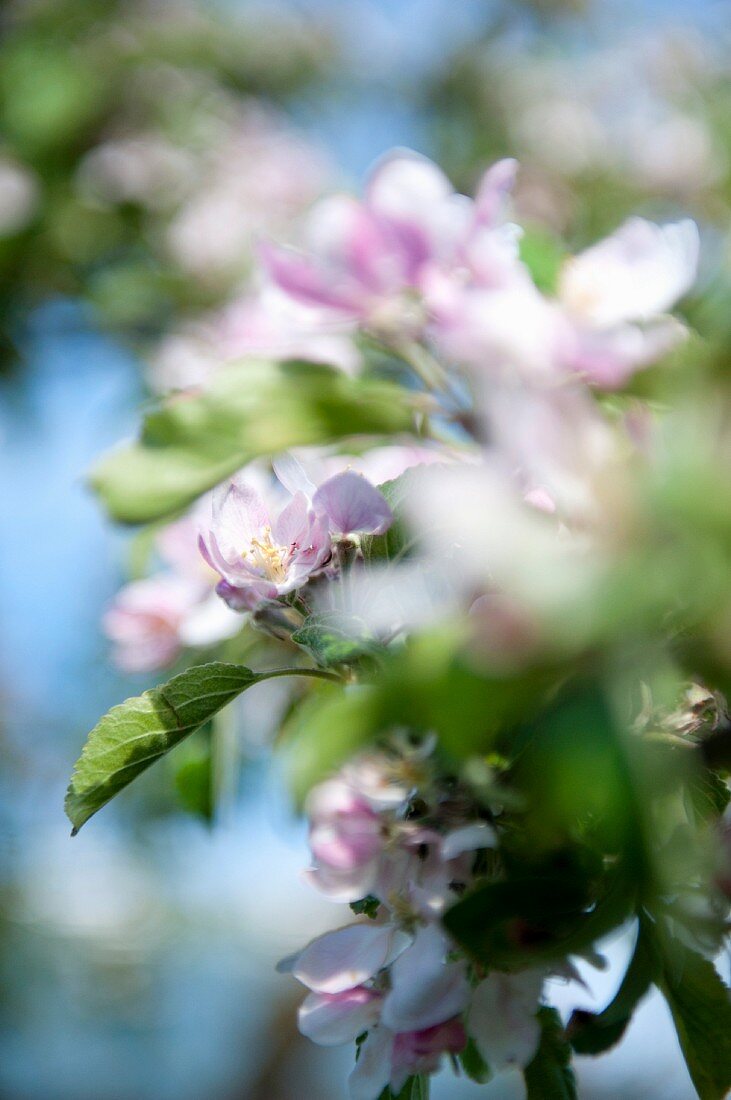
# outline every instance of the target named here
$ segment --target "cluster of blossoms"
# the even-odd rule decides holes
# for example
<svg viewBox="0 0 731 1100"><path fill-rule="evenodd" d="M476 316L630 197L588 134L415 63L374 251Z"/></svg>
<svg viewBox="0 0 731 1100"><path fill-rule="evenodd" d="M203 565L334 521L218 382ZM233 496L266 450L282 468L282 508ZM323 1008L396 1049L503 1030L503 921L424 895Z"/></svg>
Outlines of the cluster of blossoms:
<svg viewBox="0 0 731 1100"><path fill-rule="evenodd" d="M528 1064L536 1051L540 1030L536 1016L547 971L529 970L518 974L477 972L450 940L439 922L443 913L475 880L489 853L498 846L498 834L466 790L444 780L433 758L434 741L428 738L415 745L395 738L390 750L356 758L335 777L312 789L307 803L313 864L307 873L308 881L328 898L368 912L370 919L323 934L281 965L310 990L299 1011L299 1030L315 1042L327 1046L358 1040L358 1060L349 1081L353 1100L376 1100L388 1085L396 1096L410 1076L436 1072L444 1055L460 1055L471 1038L480 1056L493 1072Z"/></svg>
<svg viewBox="0 0 731 1100"><path fill-rule="evenodd" d="M520 228L507 220L507 199L515 178L516 163L507 159L487 170L472 201L454 192L443 172L423 157L398 154L385 159L372 174L362 201L336 194L315 205L304 226L302 251L268 246L262 254L271 279L294 300L355 323L397 344L407 338L425 338L448 363L464 364L498 379L518 375L526 381L544 382L579 377L608 389L621 385L633 371L656 360L678 340L684 329L665 313L688 290L696 274L698 231L691 221L660 227L638 218L631 219L612 236L566 263L555 298L541 295L519 255Z"/></svg>
<svg viewBox="0 0 731 1100"><path fill-rule="evenodd" d="M200 501L194 512L159 537L168 573L124 589L106 622L126 667L160 667L207 630L207 641L221 641L243 620L313 654L296 630L324 613L342 634L361 632L378 650L376 664L426 622L462 621L472 661L495 677L539 663L561 664L605 643L606 579L624 575L627 546L641 545L645 530L640 479L661 453L659 425L647 405L631 400L609 415L593 391L617 390L639 369L654 363L684 336L684 326L666 313L695 281L699 232L689 220L663 226L632 218L610 237L564 263L552 294L539 290L520 254L521 230L507 218L515 162L502 161L485 173L473 200L456 193L436 165L414 154L398 152L376 167L362 200L336 194L317 203L303 223L299 249L264 244L262 287L186 336L189 357L172 355L166 385L204 388L220 364L252 354L326 359L349 372L368 372L367 347L376 342L383 357L429 393L419 406L419 443L399 440L356 456L312 447L249 465ZM540 1040L545 983L551 976L578 977L568 956L542 966L529 956L512 972L466 955L441 920L465 892L505 874L503 817L441 763L436 740L394 722L401 732L380 731L384 749L355 759L309 793L311 885L335 903L348 904L364 919L318 937L285 966L309 991L298 1015L301 1032L323 1046L357 1041L357 1062L350 1081L353 1100L378 1100L385 1088L397 1094L410 1077L434 1073L446 1055L480 1063L485 1073L532 1063ZM307 672L334 680L351 692L366 665L337 658ZM388 531L394 540L379 556L369 548ZM170 553L182 533L186 551Z"/></svg>
<svg viewBox="0 0 731 1100"><path fill-rule="evenodd" d="M661 227L632 218L612 237L565 262L554 298L539 292L520 256L520 229L506 217L517 165L505 160L486 171L473 201L454 192L439 168L421 156L402 152L386 158L372 174L363 200L335 194L316 203L302 226L302 250L262 244L267 280L218 315L170 337L158 355L154 376L162 388L203 387L222 363L252 354L326 360L352 373L361 359L351 337L362 328L409 358L430 382L461 376L472 391L480 425L478 436L493 444L480 453L462 448L460 467L422 480L410 511L432 546L431 570L444 572L445 542L454 547L455 506L466 538L460 539L461 579L472 587L499 573L501 562L525 561L527 523L534 546L546 544L546 525L516 510L515 490L540 512L553 514L556 530L578 532L585 543L589 519L606 531L609 521L602 498L619 465L616 437L591 400L585 384L611 389L622 384L635 369L653 362L683 336L683 326L665 313L693 282L697 262L698 234L692 221ZM452 461L464 440L456 436L420 449L387 448L404 456L388 462L387 477L375 451L360 458L308 456L320 476L283 479L291 500L257 467L244 470L233 487L223 487L215 494L213 534L203 533L204 557L220 580L219 592L238 611L291 593L329 565L332 537L373 531L383 517L353 518L369 489L353 476L316 488L327 476L354 467L377 484L416 464ZM190 588L191 570L177 557L173 574L124 589L105 622L125 668L162 667L188 642L187 619L201 597ZM626 423L626 435L635 451L645 446L649 420L641 409ZM186 532L188 556L195 558L195 528L206 527L202 506L190 522L162 540L169 542ZM556 544L551 535L551 557L564 559L576 542ZM154 627L165 643L136 646ZM537 576L533 557L521 573L534 585ZM215 577L193 566L198 587ZM485 514L498 510L503 521L485 527ZM567 568L576 571L575 552ZM210 640L218 640L214 620Z"/></svg>

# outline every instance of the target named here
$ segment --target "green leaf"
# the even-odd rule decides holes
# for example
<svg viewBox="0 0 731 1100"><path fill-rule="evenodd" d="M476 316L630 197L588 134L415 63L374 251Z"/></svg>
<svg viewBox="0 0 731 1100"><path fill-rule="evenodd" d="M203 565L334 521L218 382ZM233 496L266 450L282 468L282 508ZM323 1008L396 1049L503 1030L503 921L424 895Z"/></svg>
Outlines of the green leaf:
<svg viewBox="0 0 731 1100"><path fill-rule="evenodd" d="M575 938L578 930L586 919L587 887L585 879L581 876L555 874L523 876L499 882L486 882L449 909L444 917L444 924L451 936L477 959L498 966L512 967L538 957L546 959L565 955L566 940Z"/></svg>
<svg viewBox="0 0 731 1100"><path fill-rule="evenodd" d="M65 808L75 835L87 820L136 777L193 732L247 688L263 680L281 675L328 676L316 670L286 669L257 673L243 666L219 663L191 667L163 685L128 700L109 711L91 732L75 768L66 797Z"/></svg>
<svg viewBox="0 0 731 1100"><path fill-rule="evenodd" d="M379 723L378 696L373 686L364 684L341 687L322 685L298 706L284 726L284 739L287 750L287 771L296 801L301 805L310 788L375 737L378 730L382 728Z"/></svg>
<svg viewBox="0 0 731 1100"><path fill-rule="evenodd" d="M353 913L357 915L364 915L371 919L376 919L380 905L380 901L372 895L369 895L364 898L350 903L350 907Z"/></svg>
<svg viewBox="0 0 731 1100"><path fill-rule="evenodd" d="M178 394L146 417L140 441L110 453L92 471L90 481L114 519L130 523L142 523L174 513L258 456L273 455L294 446L329 443L357 435L379 435L410 430L415 396L387 382L351 378L332 368L311 363L250 361L222 368L202 394Z"/></svg>
<svg viewBox="0 0 731 1100"><path fill-rule="evenodd" d="M659 984L671 1011L681 1047L691 1078L701 1100L723 1100L731 1087L731 996L711 962L676 940L666 950L664 970Z"/></svg>
<svg viewBox="0 0 731 1100"><path fill-rule="evenodd" d="M491 1079L492 1075L490 1068L482 1057L473 1039L469 1037L466 1046L458 1056L459 1062L467 1077L479 1084L487 1083Z"/></svg>
<svg viewBox="0 0 731 1100"><path fill-rule="evenodd" d="M411 540L403 518L403 503L408 498L415 476L414 470L407 470L397 478L379 485L379 489L389 503L395 520L385 533L379 536L365 535L360 542L365 561L392 562L403 559L407 554L411 544Z"/></svg>
<svg viewBox="0 0 731 1100"><path fill-rule="evenodd" d="M566 1038L560 1017L555 1009L544 1006L540 1008L537 1015L541 1025L541 1037L538 1049L533 1059L524 1070L524 1076L528 1100L575 1100L577 1095L574 1074L571 1068L571 1047Z"/></svg>
<svg viewBox="0 0 731 1100"><path fill-rule="evenodd" d="M430 1078L422 1075L417 1077L410 1077L402 1088L398 1093L394 1093L389 1087L383 1090L379 1100L429 1100L430 1084Z"/></svg>
<svg viewBox="0 0 731 1100"><path fill-rule="evenodd" d="M337 612L329 612L310 616L299 629L292 634L292 641L308 650L316 662L323 667L329 667L341 664L351 664L366 656L375 654L380 647L376 639L371 635L363 621L354 617L347 618Z"/></svg>
<svg viewBox="0 0 731 1100"><path fill-rule="evenodd" d="M200 729L181 751L186 754L174 771L174 786L181 806L188 813L210 824L213 820L215 812L214 775L212 751L212 741L213 733L209 724ZM202 738L201 743L195 743L198 737Z"/></svg>
<svg viewBox="0 0 731 1100"><path fill-rule="evenodd" d="M573 1049L581 1055L597 1055L610 1049L622 1037L636 1007L658 976L658 953L647 925L641 921L632 958L619 989L610 1004L599 1014L578 1010L574 1011L568 1024L567 1031Z"/></svg>

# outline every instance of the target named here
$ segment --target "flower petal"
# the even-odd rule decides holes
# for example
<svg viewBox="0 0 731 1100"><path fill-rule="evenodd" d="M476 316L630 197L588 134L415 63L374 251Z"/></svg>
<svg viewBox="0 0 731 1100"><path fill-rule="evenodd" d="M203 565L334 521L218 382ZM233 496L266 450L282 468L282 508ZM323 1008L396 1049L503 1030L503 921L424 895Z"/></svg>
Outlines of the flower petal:
<svg viewBox="0 0 731 1100"><path fill-rule="evenodd" d="M350 1093L352 1100L378 1100L384 1088L388 1085L391 1078L391 1072L394 1035L384 1027L375 1027L369 1033L367 1038L361 1047L357 1063L349 1078Z"/></svg>
<svg viewBox="0 0 731 1100"><path fill-rule="evenodd" d="M383 1024L396 1032L421 1030L431 1027L459 1014L465 1007L469 998L469 986L465 974L465 964L461 962L445 962L449 945L437 925L431 924L419 929L412 945L394 961L391 971L392 987L384 1002L382 1017Z"/></svg>
<svg viewBox="0 0 731 1100"><path fill-rule="evenodd" d="M238 475L215 491L213 498L213 526L218 544L226 557L232 552L238 555L249 546L252 538L260 536L262 529L270 523L268 510L264 502L255 489L248 485L241 475Z"/></svg>
<svg viewBox="0 0 731 1100"><path fill-rule="evenodd" d="M313 991L334 994L361 985L391 963L410 944L410 937L405 933L391 927L368 924L353 924L338 930L326 933L312 941L303 951L292 971L295 977Z"/></svg>
<svg viewBox="0 0 731 1100"><path fill-rule="evenodd" d="M698 228L693 221L687 220L661 226L637 217L628 220L613 234L570 260L563 269L558 295L571 314L589 323L602 328L633 320L649 320L671 308L690 288L696 277L699 248Z"/></svg>
<svg viewBox="0 0 731 1100"><path fill-rule="evenodd" d="M494 1073L511 1066L525 1066L533 1058L540 1036L540 1027L536 1018L543 981L543 974L536 971L526 971L520 974L492 973L474 989L468 1019L468 1028L481 1054Z"/></svg>
<svg viewBox="0 0 731 1100"><path fill-rule="evenodd" d="M440 850L442 859L447 861L455 858L463 853L483 848L491 848L497 845L497 837L494 829L484 821L452 830L443 837Z"/></svg>
<svg viewBox="0 0 731 1100"><path fill-rule="evenodd" d="M373 534L381 534L393 523L393 514L385 498L366 478L352 470L347 470L330 478L319 487L313 499L314 508L328 516L331 528L343 535L359 532Z"/></svg>
<svg viewBox="0 0 731 1100"><path fill-rule="evenodd" d="M336 994L310 993L300 1007L298 1013L298 1025L301 1033L319 1045L328 1046L349 1042L371 1027L378 1019L381 998L379 994L364 987L359 987Z"/></svg>

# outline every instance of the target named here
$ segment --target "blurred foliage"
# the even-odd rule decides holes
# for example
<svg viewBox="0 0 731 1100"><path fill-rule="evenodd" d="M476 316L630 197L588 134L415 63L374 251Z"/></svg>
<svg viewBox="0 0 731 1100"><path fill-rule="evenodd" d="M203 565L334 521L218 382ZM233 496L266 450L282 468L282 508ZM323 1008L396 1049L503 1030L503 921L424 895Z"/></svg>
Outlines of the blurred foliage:
<svg viewBox="0 0 731 1100"><path fill-rule="evenodd" d="M28 309L52 295L80 296L93 304L98 319L126 330L158 332L178 311L219 301L222 286L204 286L179 267L166 249L161 231L184 196L187 180L233 124L246 96L258 96L280 104L314 79L331 57L332 44L323 26L278 12L240 10L189 0L10 0L0 12L0 313L4 319L0 333L3 355L12 357L17 331ZM114 195L98 195L87 181L93 156L114 154L114 142L131 143L120 148L130 163L140 157L139 173L152 173L148 195L140 184ZM186 154L198 162L186 167Z"/></svg>
<svg viewBox="0 0 731 1100"><path fill-rule="evenodd" d="M134 523L159 519L183 507L258 456L274 454L293 446L327 443L358 435L382 435L409 430L416 397L388 382L350 378L334 368L303 362L271 362L251 360L221 369L209 387L200 395L176 395L146 416L139 442L106 456L92 472L92 484L114 519Z"/></svg>

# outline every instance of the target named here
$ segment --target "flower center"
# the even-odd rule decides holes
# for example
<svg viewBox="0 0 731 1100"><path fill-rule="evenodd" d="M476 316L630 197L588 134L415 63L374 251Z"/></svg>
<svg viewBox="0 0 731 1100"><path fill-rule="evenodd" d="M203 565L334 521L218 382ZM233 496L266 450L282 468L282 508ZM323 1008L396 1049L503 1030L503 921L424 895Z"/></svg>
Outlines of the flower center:
<svg viewBox="0 0 731 1100"><path fill-rule="evenodd" d="M242 552L242 557L249 560L265 577L275 583L281 583L286 580L288 567L295 544L289 547L285 547L275 544L272 539L271 528L267 526L263 528L261 538L253 538L250 543L249 549Z"/></svg>

